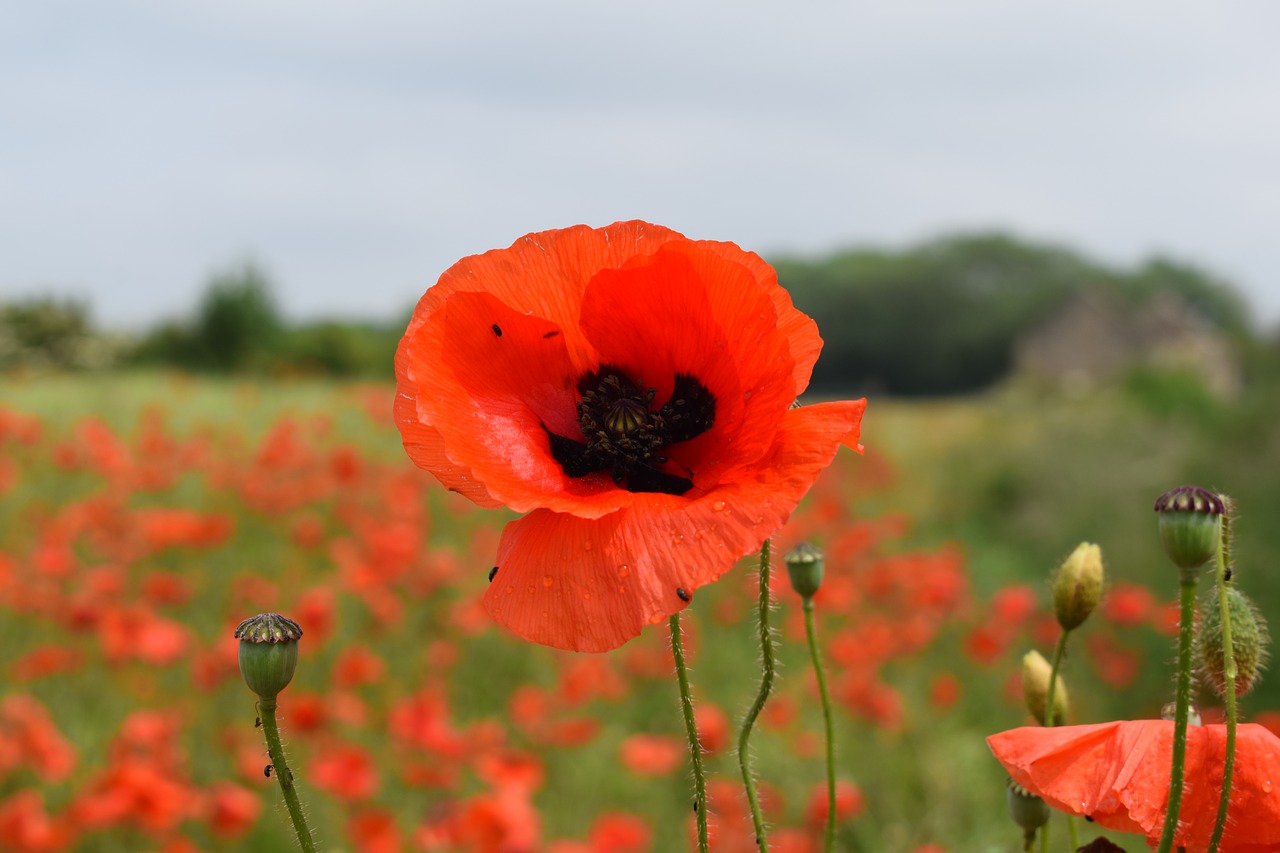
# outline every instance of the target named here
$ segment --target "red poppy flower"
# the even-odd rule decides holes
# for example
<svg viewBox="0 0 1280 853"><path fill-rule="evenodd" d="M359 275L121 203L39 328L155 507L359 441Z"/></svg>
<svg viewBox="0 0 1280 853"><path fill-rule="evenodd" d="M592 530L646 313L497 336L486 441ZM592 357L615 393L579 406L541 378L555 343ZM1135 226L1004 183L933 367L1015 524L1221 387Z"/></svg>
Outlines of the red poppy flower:
<svg viewBox="0 0 1280 853"><path fill-rule="evenodd" d="M1087 815L1106 828L1159 838L1167 805L1174 723L1166 720L1140 720L1053 728L1023 727L988 737L989 747L1014 780L1056 808L1070 813ZM1273 790L1280 781L1276 769L1280 764L1280 739L1259 724L1243 724L1237 728L1237 751L1228 822L1220 849L1221 853L1259 853L1280 847L1280 799ZM1175 844L1193 850L1206 850L1216 817L1222 782L1226 732L1223 724L1188 727L1184 790Z"/></svg>
<svg viewBox="0 0 1280 853"><path fill-rule="evenodd" d="M505 505L527 515L507 525L499 544L496 575L483 600L492 617L518 635L540 643L580 651L609 651L686 606L695 589L716 579L778 529L842 443L856 447L865 400L789 408L808 382L822 342L812 320L794 308L769 265L733 244L691 240L660 226L628 221L597 230L582 226L527 235L509 248L461 260L422 296L397 353L395 417L410 458L449 488L488 508Z"/></svg>

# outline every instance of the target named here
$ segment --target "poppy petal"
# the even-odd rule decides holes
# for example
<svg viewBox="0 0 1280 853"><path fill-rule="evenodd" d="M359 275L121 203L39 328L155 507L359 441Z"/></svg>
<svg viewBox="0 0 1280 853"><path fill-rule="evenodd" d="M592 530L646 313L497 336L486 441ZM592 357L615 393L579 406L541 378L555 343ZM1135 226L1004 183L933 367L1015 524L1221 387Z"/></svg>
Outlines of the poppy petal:
<svg viewBox="0 0 1280 853"><path fill-rule="evenodd" d="M989 747L1014 779L1057 809L1087 815L1106 828L1159 837L1167 807L1174 723L1166 720L1142 720L1057 728L1024 727L988 737ZM1224 853L1244 853L1273 849L1280 843L1280 807L1271 778L1280 760L1280 740L1262 726L1244 723L1237 728L1237 757L1231 797L1230 817L1220 850ZM1183 798L1175 844L1195 850L1207 847L1216 817L1225 755L1225 725L1213 725L1188 728Z"/></svg>
<svg viewBox="0 0 1280 853"><path fill-rule="evenodd" d="M669 455L676 463L692 470L695 485L705 489L719 480L730 467L752 464L768 450L783 414L795 398L794 365L785 336L779 330L775 305L746 267L707 255L690 242L673 241L649 257L635 259L623 269L602 271L590 282L583 300L581 327L604 361L618 366L642 386L655 388L659 402L671 398L678 374L690 374L716 397L716 414L711 429L692 440L669 448Z"/></svg>
<svg viewBox="0 0 1280 853"><path fill-rule="evenodd" d="M594 652L611 650L640 633L645 625L658 623L687 606L681 596L717 579L742 557L753 552L783 523L836 451L842 438L855 431L866 401L817 404L787 411L773 446L755 471L692 500L664 495L647 495L643 506L590 520L546 510L535 511L506 525L498 548L498 574L485 592L484 605L496 620L523 638L560 648Z"/></svg>
<svg viewBox="0 0 1280 853"><path fill-rule="evenodd" d="M401 432L403 444L408 455L417 466L432 473L446 488L463 495L482 507L491 509L501 507L502 502L493 498L483 484L475 478L470 469L456 464L447 454L445 440L439 431L421 418L418 411L416 383L401 379L393 406L393 417Z"/></svg>

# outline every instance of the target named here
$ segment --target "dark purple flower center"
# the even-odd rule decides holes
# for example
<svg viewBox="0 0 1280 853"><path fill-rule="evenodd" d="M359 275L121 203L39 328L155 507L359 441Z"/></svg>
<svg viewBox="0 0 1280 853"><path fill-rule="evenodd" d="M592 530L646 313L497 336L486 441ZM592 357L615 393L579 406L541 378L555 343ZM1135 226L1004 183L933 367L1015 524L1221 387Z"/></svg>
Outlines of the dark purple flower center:
<svg viewBox="0 0 1280 853"><path fill-rule="evenodd" d="M583 439L560 436L548 431L551 453L568 476L576 478L607 470L616 484L633 492L656 492L680 496L693 487L692 478L661 469L669 460L660 450L703 434L714 424L716 401L714 395L691 374L676 373L672 398L655 411L652 405L656 389L643 390L616 366L606 364L578 378L577 419Z"/></svg>

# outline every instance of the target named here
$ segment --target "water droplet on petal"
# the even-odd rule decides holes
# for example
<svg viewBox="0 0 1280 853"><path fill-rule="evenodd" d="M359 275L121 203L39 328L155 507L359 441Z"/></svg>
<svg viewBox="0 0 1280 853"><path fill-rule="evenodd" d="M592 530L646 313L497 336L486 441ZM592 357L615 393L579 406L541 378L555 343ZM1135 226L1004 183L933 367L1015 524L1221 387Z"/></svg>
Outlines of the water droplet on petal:
<svg viewBox="0 0 1280 853"><path fill-rule="evenodd" d="M624 578L628 576L631 570L629 565L624 564L620 566L619 565L617 573L620 578Z"/></svg>
<svg viewBox="0 0 1280 853"><path fill-rule="evenodd" d="M650 623L655 625L660 623L666 618L664 614L660 611L656 611L651 615L650 619Z"/></svg>
<svg viewBox="0 0 1280 853"><path fill-rule="evenodd" d="M626 587L623 585L619 585L617 588L618 593L623 594L627 593L626 592Z"/></svg>
<svg viewBox="0 0 1280 853"><path fill-rule="evenodd" d="M726 502L722 500L716 500L711 505L711 510L714 512L721 512L725 510L727 506Z"/></svg>
<svg viewBox="0 0 1280 853"><path fill-rule="evenodd" d="M583 592L581 596L583 600L589 600L592 598L592 594L589 592Z"/></svg>
<svg viewBox="0 0 1280 853"><path fill-rule="evenodd" d="M684 540L684 535L674 530L671 533L672 541L671 539L673 545L679 545L683 544Z"/></svg>
<svg viewBox="0 0 1280 853"><path fill-rule="evenodd" d="M592 550L593 546L593 541L590 539L586 539L583 544L584 550L588 551Z"/></svg>
<svg viewBox="0 0 1280 853"><path fill-rule="evenodd" d="M510 595L514 593L514 590L513 586L509 585L505 587L505 594Z"/></svg>
<svg viewBox="0 0 1280 853"><path fill-rule="evenodd" d="M542 585L549 588L553 585L554 579L549 575L545 575L542 579Z"/></svg>

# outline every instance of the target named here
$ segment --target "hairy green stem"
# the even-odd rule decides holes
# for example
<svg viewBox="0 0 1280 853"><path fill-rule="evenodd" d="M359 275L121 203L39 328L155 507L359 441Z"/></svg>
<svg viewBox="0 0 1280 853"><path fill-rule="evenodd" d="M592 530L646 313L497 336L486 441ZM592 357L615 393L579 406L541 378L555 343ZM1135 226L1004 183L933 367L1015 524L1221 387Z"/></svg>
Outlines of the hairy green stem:
<svg viewBox="0 0 1280 853"><path fill-rule="evenodd" d="M277 701L273 699L259 699L257 708L268 747L268 752L274 772L283 794L289 815L303 853L315 853L315 847L293 780L293 775L287 765L276 719Z"/></svg>
<svg viewBox="0 0 1280 853"><path fill-rule="evenodd" d="M1183 790L1191 674L1191 653L1194 628L1194 611L1198 577L1195 569L1182 571L1180 581L1180 614L1178 668L1174 735L1168 805L1158 853L1170 853L1178 823Z"/></svg>
<svg viewBox="0 0 1280 853"><path fill-rule="evenodd" d="M803 600L803 609L806 633L814 671L817 679L825 726L828 812L825 833L824 853L832 853L834 846L836 811L836 784L834 739L832 714L828 690L814 623L814 605L812 596Z"/></svg>
<svg viewBox="0 0 1280 853"><path fill-rule="evenodd" d="M695 718L689 681L681 637L680 617L678 612L669 618L672 651L678 680L681 703L694 774L695 792L694 807L697 819L698 845L699 853L709 853L706 789L706 777L703 765L701 745Z"/></svg>
<svg viewBox="0 0 1280 853"><path fill-rule="evenodd" d="M1225 519L1222 528L1222 538L1217 557L1217 589L1222 635L1223 651L1227 734L1222 786L1218 811L1208 851L1214 853L1218 850L1227 820L1233 777L1237 721L1236 692L1237 667L1234 658L1230 613L1227 595L1226 562L1228 528Z"/></svg>
<svg viewBox="0 0 1280 853"><path fill-rule="evenodd" d="M1061 633L1054 652L1046 698L1045 727L1052 727L1056 725L1055 700L1056 687L1070 631L1065 629ZM1073 851L1080 846L1077 829L1073 815L1067 813L1066 818ZM1042 840L1042 844L1047 845L1047 840Z"/></svg>
<svg viewBox="0 0 1280 853"><path fill-rule="evenodd" d="M774 678L775 664L773 643L769 620L771 602L769 578L770 574L770 540L765 539L760 552L758 621L762 660L762 675L758 692L743 722L738 741L738 759L755 829L757 845L760 853L767 853L768 847L765 827L750 765L748 742L753 727L771 691Z"/></svg>

